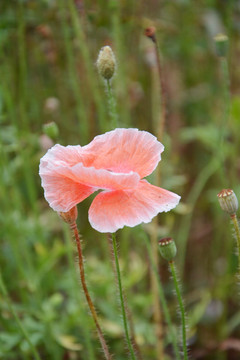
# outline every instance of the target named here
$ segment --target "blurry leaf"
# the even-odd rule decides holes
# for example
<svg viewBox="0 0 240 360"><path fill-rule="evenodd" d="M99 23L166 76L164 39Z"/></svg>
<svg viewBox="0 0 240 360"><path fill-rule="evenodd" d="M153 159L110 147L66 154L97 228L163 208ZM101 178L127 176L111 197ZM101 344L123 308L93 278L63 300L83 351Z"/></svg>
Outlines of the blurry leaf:
<svg viewBox="0 0 240 360"><path fill-rule="evenodd" d="M61 346L69 350L75 351L79 351L83 348L82 345L76 342L77 340L74 336L68 335L59 335L57 338L58 341Z"/></svg>
<svg viewBox="0 0 240 360"><path fill-rule="evenodd" d="M101 321L102 325L103 323L103 328L106 333L107 333L112 337L120 337L122 335L123 331L122 325L120 325L115 322L109 320L103 319Z"/></svg>
<svg viewBox="0 0 240 360"><path fill-rule="evenodd" d="M10 350L18 344L21 338L21 335L19 334L7 332L1 332L0 337L0 347L1 351L6 352L7 352Z"/></svg>

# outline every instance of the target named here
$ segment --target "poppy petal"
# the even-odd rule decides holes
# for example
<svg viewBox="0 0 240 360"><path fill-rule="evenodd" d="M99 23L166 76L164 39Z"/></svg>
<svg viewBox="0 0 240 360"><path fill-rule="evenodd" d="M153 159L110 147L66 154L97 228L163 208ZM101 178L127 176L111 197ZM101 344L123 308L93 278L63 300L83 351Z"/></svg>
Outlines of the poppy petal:
<svg viewBox="0 0 240 360"><path fill-rule="evenodd" d="M85 156L84 166L92 166L98 169L108 169L114 172L125 173L132 171L137 172L140 176L142 178L152 173L156 167L161 158L161 153L164 149L164 146L159 142L155 136L145 131L140 131L137 129L127 129L119 128L95 137L91 143L81 148Z"/></svg>
<svg viewBox="0 0 240 360"><path fill-rule="evenodd" d="M180 200L180 196L164 189L149 184L146 180L141 180L135 190L127 191L116 191L102 192L96 196L91 205L89 211L89 219L91 226L101 233L110 232L112 233L125 226L133 227L141 223L149 223L159 212L166 212L176 207Z"/></svg>

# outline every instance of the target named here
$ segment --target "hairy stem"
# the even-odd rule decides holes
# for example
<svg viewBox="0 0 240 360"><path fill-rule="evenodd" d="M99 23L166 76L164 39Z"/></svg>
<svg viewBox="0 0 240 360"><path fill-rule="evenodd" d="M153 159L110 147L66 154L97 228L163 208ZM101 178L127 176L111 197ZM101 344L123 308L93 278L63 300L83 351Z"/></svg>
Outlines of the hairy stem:
<svg viewBox="0 0 240 360"><path fill-rule="evenodd" d="M239 224L236 214L232 215L231 217L233 224L236 236L238 251L238 271L240 276L240 231Z"/></svg>
<svg viewBox="0 0 240 360"><path fill-rule="evenodd" d="M177 277L174 261L170 261L169 264L173 279L177 297L179 305L181 315L182 331L182 341L184 356L184 360L187 360L188 358L187 348L186 333L186 323L184 306L181 294L179 285L179 281Z"/></svg>
<svg viewBox="0 0 240 360"><path fill-rule="evenodd" d="M109 115L111 119L112 124L111 124L113 128L116 128L118 125L118 118L116 108L116 104L114 96L112 90L112 88L110 80L108 80L107 79L106 84L108 99L108 104L109 110L108 108Z"/></svg>
<svg viewBox="0 0 240 360"><path fill-rule="evenodd" d="M140 349L137 343L136 339L134 326L131 312L126 301L126 297L123 290L123 296L125 299L125 305L128 323L129 323L129 327L131 339L131 341L134 347L136 356L139 360L143 360ZM112 265L115 277L117 282L118 282L118 278L117 273L116 264L115 260L114 251L112 239L112 234L109 233L108 235L108 239L109 249Z"/></svg>
<svg viewBox="0 0 240 360"><path fill-rule="evenodd" d="M127 321L127 317L125 308L123 292L122 283L121 279L120 268L118 258L117 246L116 239L116 235L114 234L112 234L112 240L114 256L115 260L116 268L118 283L120 299L121 307L122 312L123 322L125 333L127 343L130 354L132 360L136 360L136 359L133 347L130 339Z"/></svg>
<svg viewBox="0 0 240 360"><path fill-rule="evenodd" d="M102 331L99 324L97 314L86 285L84 267L82 251L81 247L81 243L76 223L71 224L71 229L74 235L76 242L78 253L79 266L80 274L81 281L85 296L91 313L96 326L98 335L105 357L107 360L111 360L113 358L112 357L109 352L108 347L106 342Z"/></svg>

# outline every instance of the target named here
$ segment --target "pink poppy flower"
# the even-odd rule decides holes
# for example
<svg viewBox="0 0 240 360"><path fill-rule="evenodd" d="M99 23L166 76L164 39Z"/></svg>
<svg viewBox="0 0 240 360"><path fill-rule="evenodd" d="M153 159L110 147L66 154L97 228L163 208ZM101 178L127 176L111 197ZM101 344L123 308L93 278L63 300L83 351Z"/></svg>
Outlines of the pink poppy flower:
<svg viewBox="0 0 240 360"><path fill-rule="evenodd" d="M46 200L55 211L66 212L82 201L95 191L102 190L94 199L89 210L89 220L92 227L100 232L113 232L125 226L133 227L141 223L148 223L160 212L172 210L179 203L180 197L172 192L152 185L142 178L147 176L153 172L161 158L161 153L164 149L163 145L150 133L136 129L127 129L119 128L101 135L97 136L87 146L69 146L65 147L58 144L52 147L43 157L40 162L40 174Z"/></svg>

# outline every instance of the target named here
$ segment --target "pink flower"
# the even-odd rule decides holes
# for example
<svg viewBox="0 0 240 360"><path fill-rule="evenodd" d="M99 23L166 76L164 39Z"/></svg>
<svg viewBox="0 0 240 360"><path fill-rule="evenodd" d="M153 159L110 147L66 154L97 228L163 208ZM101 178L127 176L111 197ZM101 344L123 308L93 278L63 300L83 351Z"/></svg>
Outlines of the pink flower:
<svg viewBox="0 0 240 360"><path fill-rule="evenodd" d="M172 210L179 202L180 196L161 188L152 185L143 179L153 172L161 158L161 153L164 147L154 136L147 132L136 129L126 129L120 128L95 137L92 142L85 146L69 146L65 147L58 144L51 148L40 161L40 174L46 199L54 210L60 212L66 212L96 191L103 190L94 199L89 210L89 220L92 227L100 232L113 232L125 226L133 227L143 222L148 223L160 212Z"/></svg>

